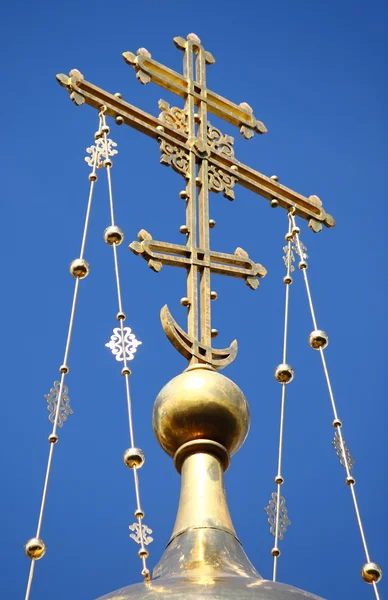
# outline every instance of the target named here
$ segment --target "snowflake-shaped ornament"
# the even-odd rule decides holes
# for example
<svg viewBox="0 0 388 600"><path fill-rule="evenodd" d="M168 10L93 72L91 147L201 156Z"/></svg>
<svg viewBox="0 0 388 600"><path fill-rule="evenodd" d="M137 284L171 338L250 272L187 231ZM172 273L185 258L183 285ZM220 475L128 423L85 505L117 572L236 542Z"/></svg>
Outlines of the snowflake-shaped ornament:
<svg viewBox="0 0 388 600"><path fill-rule="evenodd" d="M307 252L307 248L300 239L299 241L299 245L295 240L292 245L293 249L296 253L303 260L307 260L305 259L309 258ZM300 245L300 249L299 251L299 247Z"/></svg>
<svg viewBox="0 0 388 600"><path fill-rule="evenodd" d="M346 469L346 463L350 472L352 472L355 461L351 454L349 449L344 439L343 441L343 447L345 451L345 458L343 451L340 437L338 431L336 430L333 441L331 442L335 449L341 465Z"/></svg>
<svg viewBox="0 0 388 600"><path fill-rule="evenodd" d="M268 518L268 522L270 525L270 532L275 538L276 534L276 526L277 518L279 519L278 530L278 536L279 540L282 540L286 531L288 526L292 524L288 517L288 513L287 509L285 505L285 498L282 496L280 496L279 507L279 518L277 515L277 494L275 491L271 496L269 503L264 509L267 514Z"/></svg>
<svg viewBox="0 0 388 600"><path fill-rule="evenodd" d="M96 139L95 144L87 148L86 151L91 156L86 156L85 160L90 167L101 168L105 159L118 153L119 152L115 149L118 144L109 138L108 137L105 143L105 139L101 137L101 138Z"/></svg>
<svg viewBox="0 0 388 600"><path fill-rule="evenodd" d="M293 252L291 248L287 245L283 247L283 249L284 253L283 258L284 263L287 270L287 271L292 272L296 269L295 268L292 263L295 262L295 257Z"/></svg>
<svg viewBox="0 0 388 600"><path fill-rule="evenodd" d="M109 342L104 345L109 348L110 348L117 361L124 361L124 352L126 360L133 360L138 346L142 344L142 341L137 340L130 327L123 327L123 338L120 327L114 328Z"/></svg>
<svg viewBox="0 0 388 600"><path fill-rule="evenodd" d="M68 387L62 384L62 391L60 381L55 381L49 393L44 396L48 402L47 408L50 413L48 418L50 422L54 424L59 400L60 406L58 414L57 425L58 427L62 427L70 414L73 414L70 404L70 400L68 394Z"/></svg>
<svg viewBox="0 0 388 600"><path fill-rule="evenodd" d="M135 532L130 534L130 538L134 540L138 544L142 544L147 545L151 543L154 539L148 534L152 534L152 530L144 524L140 526L138 523L134 523L128 527L130 531Z"/></svg>

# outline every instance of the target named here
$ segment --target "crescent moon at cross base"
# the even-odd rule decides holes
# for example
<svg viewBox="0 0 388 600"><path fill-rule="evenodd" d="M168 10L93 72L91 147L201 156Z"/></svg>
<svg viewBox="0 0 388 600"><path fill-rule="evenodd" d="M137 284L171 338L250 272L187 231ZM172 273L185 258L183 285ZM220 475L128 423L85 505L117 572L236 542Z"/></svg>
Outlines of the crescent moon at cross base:
<svg viewBox="0 0 388 600"><path fill-rule="evenodd" d="M192 338L177 324L170 311L167 305L164 305L161 310L160 315L162 327L165 333L172 344L183 356L189 360L194 356L201 362L210 365L218 370L226 367L235 359L238 349L238 345L237 340L233 340L229 347L224 349L215 349L200 342Z"/></svg>

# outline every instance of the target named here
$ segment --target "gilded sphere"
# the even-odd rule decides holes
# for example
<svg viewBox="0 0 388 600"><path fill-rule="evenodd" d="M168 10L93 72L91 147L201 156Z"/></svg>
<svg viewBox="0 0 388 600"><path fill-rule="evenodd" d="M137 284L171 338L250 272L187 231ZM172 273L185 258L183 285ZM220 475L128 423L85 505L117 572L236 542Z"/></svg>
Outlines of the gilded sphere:
<svg viewBox="0 0 388 600"><path fill-rule="evenodd" d="M38 560L43 557L46 551L46 546L42 539L36 538L32 538L27 541L24 547L26 555L31 559Z"/></svg>
<svg viewBox="0 0 388 600"><path fill-rule="evenodd" d="M365 582L372 584L373 582L377 583L381 580L382 576L382 570L380 566L376 563L372 562L367 562L369 563L364 564L361 570L361 575Z"/></svg>
<svg viewBox="0 0 388 600"><path fill-rule="evenodd" d="M124 238L124 234L121 228L115 225L114 225L107 227L104 232L104 240L107 244L112 245L114 244L119 245L121 244Z"/></svg>
<svg viewBox="0 0 388 600"><path fill-rule="evenodd" d="M145 457L143 451L138 448L132 447L127 449L124 453L123 458L124 464L130 468L134 467L138 468L142 467L145 461Z"/></svg>
<svg viewBox="0 0 388 600"><path fill-rule="evenodd" d="M327 333L322 330L315 330L310 333L309 338L309 344L312 348L317 350L326 348L328 344L329 340Z"/></svg>
<svg viewBox="0 0 388 600"><path fill-rule="evenodd" d="M276 380L280 383L282 383L286 384L292 381L292 380L294 376L294 371L290 365L286 364L281 364L276 367L274 375Z"/></svg>
<svg viewBox="0 0 388 600"><path fill-rule="evenodd" d="M153 426L155 434L161 446L172 457L182 445L188 442L201 439L214 441L225 447L231 455L243 445L249 429L249 407L244 395L237 385L228 378L204 365L195 365L173 379L165 385L156 398L153 411Z"/></svg>
<svg viewBox="0 0 388 600"><path fill-rule="evenodd" d="M88 263L83 259L79 258L73 260L70 266L70 271L71 275L75 278L81 279L86 277L88 275L89 271L90 268Z"/></svg>

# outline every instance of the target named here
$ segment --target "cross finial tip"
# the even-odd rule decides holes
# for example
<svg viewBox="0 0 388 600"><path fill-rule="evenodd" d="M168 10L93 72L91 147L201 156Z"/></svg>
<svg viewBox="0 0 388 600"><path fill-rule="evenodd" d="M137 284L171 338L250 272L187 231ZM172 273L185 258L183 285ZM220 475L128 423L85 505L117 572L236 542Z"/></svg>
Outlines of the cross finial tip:
<svg viewBox="0 0 388 600"><path fill-rule="evenodd" d="M193 40L199 43L200 45L201 41L200 38L194 33L189 33L187 37L188 40Z"/></svg>
<svg viewBox="0 0 388 600"><path fill-rule="evenodd" d="M151 54L146 48L142 47L137 50L137 55L141 56L145 56L149 58L151 58Z"/></svg>
<svg viewBox="0 0 388 600"><path fill-rule="evenodd" d="M69 76L72 77L76 77L78 79L84 79L84 77L82 73L77 69L73 69L69 72Z"/></svg>
<svg viewBox="0 0 388 600"><path fill-rule="evenodd" d="M253 111L252 107L246 102L242 102L241 104L240 102L240 107L252 113Z"/></svg>

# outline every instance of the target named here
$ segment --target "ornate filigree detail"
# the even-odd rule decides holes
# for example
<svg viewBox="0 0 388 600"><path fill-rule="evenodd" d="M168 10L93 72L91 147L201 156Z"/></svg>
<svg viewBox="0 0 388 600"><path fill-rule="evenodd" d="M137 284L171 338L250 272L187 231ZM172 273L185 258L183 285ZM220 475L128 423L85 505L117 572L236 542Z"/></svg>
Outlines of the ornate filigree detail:
<svg viewBox="0 0 388 600"><path fill-rule="evenodd" d="M130 538L134 540L138 544L142 544L147 545L151 543L154 539L148 534L152 534L152 530L143 523L140 527L139 523L134 523L128 527L130 531L135 532L130 534Z"/></svg>
<svg viewBox="0 0 388 600"><path fill-rule="evenodd" d="M345 452L345 458L342 449L340 437L338 431L336 430L333 441L331 442L335 449L341 465L346 469L346 462L350 473L352 472L355 461L352 456L348 447L347 446L345 441L343 439L343 444Z"/></svg>
<svg viewBox="0 0 388 600"><path fill-rule="evenodd" d="M126 360L133 360L138 346L142 344L142 341L137 340L130 327L123 327L124 336L124 340L122 337L121 328L119 327L114 328L109 342L104 345L109 348L110 348L117 361L124 361L123 346Z"/></svg>
<svg viewBox="0 0 388 600"><path fill-rule="evenodd" d="M270 499L268 506L264 508L264 509L268 516L268 522L270 525L270 532L275 538L276 532L277 508L277 493L273 492ZM279 512L279 517L278 534L279 540L282 540L286 531L288 526L291 525L291 521L288 518L288 513L287 509L285 505L285 498L280 495Z"/></svg>
<svg viewBox="0 0 388 600"><path fill-rule="evenodd" d="M209 146L219 152L229 157L234 157L234 150L233 148L234 138L231 136L223 134L220 130L213 126L208 122L207 133L207 138Z"/></svg>
<svg viewBox="0 0 388 600"><path fill-rule="evenodd" d="M300 256L301 260L306 260L308 257L307 251L307 247L303 244L301 240L299 238L299 244L296 241L293 242L292 246L297 255ZM300 245L300 247L301 253L299 250L299 246Z"/></svg>
<svg viewBox="0 0 388 600"><path fill-rule="evenodd" d="M208 169L209 177L209 191L213 191L217 193L222 192L224 196L230 200L234 200L235 197L233 189L234 185L237 180L238 179L234 177L225 172L221 169L210 164Z"/></svg>
<svg viewBox="0 0 388 600"><path fill-rule="evenodd" d="M284 254L282 258L286 268L288 270L289 263L290 265L289 271L292 272L296 269L295 268L292 263L296 262L295 261L295 257L294 252L299 256L300 256L301 260L305 260L308 258L307 249L305 245L299 240L301 252L299 250L299 246L296 240L294 240L291 245L291 248L287 245L283 247Z"/></svg>
<svg viewBox="0 0 388 600"><path fill-rule="evenodd" d="M55 381L49 393L44 396L46 399L48 404L47 408L50 413L48 418L50 422L54 424L55 418L59 397L60 396L60 407L58 415L57 426L62 427L64 423L67 419L70 414L74 414L70 406L70 400L68 394L68 389L64 384L62 387L62 391L60 395L60 383L59 381Z"/></svg>
<svg viewBox="0 0 388 600"><path fill-rule="evenodd" d="M177 172L181 174L186 178L188 171L189 159L189 155L183 150L167 141L162 138L159 138L160 146L160 150L162 154L160 159L160 163L167 166L171 166Z"/></svg>
<svg viewBox="0 0 388 600"><path fill-rule="evenodd" d="M292 272L296 269L295 268L292 263L295 262L295 257L291 247L288 246L290 245L287 245L283 247L284 254L282 258L283 258L284 263L287 270L287 272Z"/></svg>
<svg viewBox="0 0 388 600"><path fill-rule="evenodd" d="M105 159L115 155L119 152L115 149L118 145L114 141L107 137L106 144L103 137L96 139L95 144L87 148L86 152L92 156L86 156L85 160L92 169L95 163L97 168L101 168Z"/></svg>
<svg viewBox="0 0 388 600"><path fill-rule="evenodd" d="M184 133L188 133L188 123L187 112L183 109L176 107L170 107L169 103L161 99L158 103L161 112L158 117L161 122L179 131L183 131Z"/></svg>

